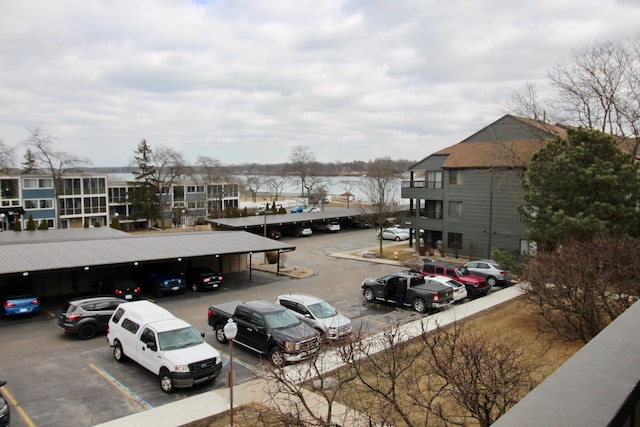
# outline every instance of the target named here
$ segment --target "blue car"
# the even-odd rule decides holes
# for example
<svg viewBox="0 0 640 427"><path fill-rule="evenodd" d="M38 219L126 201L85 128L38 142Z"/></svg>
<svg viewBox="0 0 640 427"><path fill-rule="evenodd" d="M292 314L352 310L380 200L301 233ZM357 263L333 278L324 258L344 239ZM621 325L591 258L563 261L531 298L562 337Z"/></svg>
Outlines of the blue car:
<svg viewBox="0 0 640 427"><path fill-rule="evenodd" d="M150 273L147 277L146 284L147 290L157 297L172 293L181 293L186 289L186 285L180 275L176 273Z"/></svg>
<svg viewBox="0 0 640 427"><path fill-rule="evenodd" d="M11 285L0 288L0 302L2 306L1 312L2 316L10 316L30 314L34 314L39 312L40 302L34 291L28 287L19 285Z"/></svg>
<svg viewBox="0 0 640 427"><path fill-rule="evenodd" d="M296 206L290 210L290 213L302 213L304 210L305 209L304 206Z"/></svg>

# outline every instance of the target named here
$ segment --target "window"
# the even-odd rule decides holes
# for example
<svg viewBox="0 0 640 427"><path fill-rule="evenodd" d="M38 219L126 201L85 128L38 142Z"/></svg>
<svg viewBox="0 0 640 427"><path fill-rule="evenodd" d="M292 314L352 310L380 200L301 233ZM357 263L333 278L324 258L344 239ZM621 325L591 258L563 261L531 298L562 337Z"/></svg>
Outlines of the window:
<svg viewBox="0 0 640 427"><path fill-rule="evenodd" d="M434 219L442 219L442 201L432 200L426 200L425 203L426 217Z"/></svg>
<svg viewBox="0 0 640 427"><path fill-rule="evenodd" d="M453 249L458 249L462 248L463 242L462 237L463 237L461 233L448 233L448 237L447 241L448 246L446 247Z"/></svg>
<svg viewBox="0 0 640 427"><path fill-rule="evenodd" d="M84 207L85 213L106 213L106 201L104 197L84 197Z"/></svg>
<svg viewBox="0 0 640 427"><path fill-rule="evenodd" d="M440 171L431 171L426 173L427 179L427 188L434 189L441 189L442 187L442 172Z"/></svg>
<svg viewBox="0 0 640 427"><path fill-rule="evenodd" d="M83 178L83 186L84 194L101 194L105 193L105 187L106 187L104 178Z"/></svg>
<svg viewBox="0 0 640 427"><path fill-rule="evenodd" d="M82 193L81 184L81 180L78 178L74 179L68 178L69 179L64 179L62 195L78 195Z"/></svg>
<svg viewBox="0 0 640 427"><path fill-rule="evenodd" d="M136 323L127 318L123 320L122 327L122 328L134 334L136 333L140 326Z"/></svg>
<svg viewBox="0 0 640 427"><path fill-rule="evenodd" d="M53 182L51 178L25 178L23 181L23 186L25 189L44 188L53 188Z"/></svg>
<svg viewBox="0 0 640 427"><path fill-rule="evenodd" d="M60 206L60 215L78 215L82 213L82 207L81 198L64 198L59 200Z"/></svg>
<svg viewBox="0 0 640 427"><path fill-rule="evenodd" d="M187 186L187 193L204 193L204 186L202 185L191 185Z"/></svg>
<svg viewBox="0 0 640 427"><path fill-rule="evenodd" d="M463 202L459 201L450 201L449 204L449 216L452 217L462 217L463 215Z"/></svg>
<svg viewBox="0 0 640 427"><path fill-rule="evenodd" d="M462 185L463 183L463 175L462 170L449 170L449 184L452 185Z"/></svg>
<svg viewBox="0 0 640 427"><path fill-rule="evenodd" d="M25 200L24 203L24 208L27 209L36 209L37 205L37 200Z"/></svg>
<svg viewBox="0 0 640 427"><path fill-rule="evenodd" d="M118 308L114 314L112 319L114 323L118 323L120 319L124 313L124 311L122 308Z"/></svg>

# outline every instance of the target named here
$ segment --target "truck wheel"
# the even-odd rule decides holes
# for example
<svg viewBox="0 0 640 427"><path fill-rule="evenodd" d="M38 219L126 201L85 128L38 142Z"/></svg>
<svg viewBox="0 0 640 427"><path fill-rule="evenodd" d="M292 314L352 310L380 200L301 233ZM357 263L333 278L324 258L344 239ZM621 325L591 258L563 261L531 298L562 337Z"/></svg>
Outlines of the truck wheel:
<svg viewBox="0 0 640 427"><path fill-rule="evenodd" d="M419 313L423 313L426 312L427 307L425 303L422 299L418 298L416 298L413 302L412 306L415 311Z"/></svg>
<svg viewBox="0 0 640 427"><path fill-rule="evenodd" d="M90 339L94 337L96 333L96 328L94 324L89 323L84 325L83 325L78 332L78 337L83 340L85 340Z"/></svg>
<svg viewBox="0 0 640 427"><path fill-rule="evenodd" d="M324 343L326 337L325 332L323 329L319 328L315 328L319 335L318 336L318 344L321 345Z"/></svg>
<svg viewBox="0 0 640 427"><path fill-rule="evenodd" d="M215 327L215 333L216 339L219 343L224 344L228 343L228 341L224 333L223 325L219 325Z"/></svg>
<svg viewBox="0 0 640 427"><path fill-rule="evenodd" d="M115 340L114 345L113 354L114 358L117 362L122 363L126 360L126 357L121 344L119 340Z"/></svg>
<svg viewBox="0 0 640 427"><path fill-rule="evenodd" d="M284 356L280 348L276 347L273 347L269 353L269 358L272 364L278 367L283 366L285 361Z"/></svg>
<svg viewBox="0 0 640 427"><path fill-rule="evenodd" d="M487 276L487 281L488 285L492 287L496 285L497 281L494 277L489 276L488 278Z"/></svg>
<svg viewBox="0 0 640 427"><path fill-rule="evenodd" d="M366 287L363 294L366 301L369 302L373 302L375 299L375 293L372 288Z"/></svg>
<svg viewBox="0 0 640 427"><path fill-rule="evenodd" d="M168 369L162 368L159 376L160 382L160 386L163 392L168 394L173 393L175 389L173 381L171 374Z"/></svg>

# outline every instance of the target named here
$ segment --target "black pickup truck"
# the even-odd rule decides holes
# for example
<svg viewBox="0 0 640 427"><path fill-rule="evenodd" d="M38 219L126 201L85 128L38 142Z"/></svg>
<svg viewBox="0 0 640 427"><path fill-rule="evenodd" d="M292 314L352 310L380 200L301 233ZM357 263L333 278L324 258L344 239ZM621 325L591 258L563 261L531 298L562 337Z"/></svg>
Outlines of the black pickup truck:
<svg viewBox="0 0 640 427"><path fill-rule="evenodd" d="M404 271L388 274L382 277L373 277L364 279L361 286L364 298L369 302L373 302L377 300L388 301L395 301L395 291L397 280L405 280L407 284L407 289L404 300L404 305L410 305L416 312L423 313L433 308L445 308L453 302L453 290L450 286L443 285L433 281L426 281L423 274Z"/></svg>
<svg viewBox="0 0 640 427"><path fill-rule="evenodd" d="M255 300L246 302L235 301L227 303L211 305L208 311L208 323L214 329L216 338L221 343L227 343L223 328L231 317L238 326L238 330L234 342L268 357L274 365L280 366L288 362L294 362L302 360L311 356L318 351L320 341L318 332L314 328L303 322L288 309L278 304L263 300Z"/></svg>

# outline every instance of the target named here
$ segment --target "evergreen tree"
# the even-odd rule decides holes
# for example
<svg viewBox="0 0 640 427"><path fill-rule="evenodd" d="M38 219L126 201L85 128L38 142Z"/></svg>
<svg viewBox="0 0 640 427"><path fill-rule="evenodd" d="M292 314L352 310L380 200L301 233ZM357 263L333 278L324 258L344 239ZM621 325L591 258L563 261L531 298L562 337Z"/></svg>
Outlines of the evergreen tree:
<svg viewBox="0 0 640 427"><path fill-rule="evenodd" d="M38 173L38 166L37 168L38 163L37 158L30 148L28 148L25 153L23 159L24 159L21 164L22 168L21 170L21 174L28 175L34 174Z"/></svg>
<svg viewBox="0 0 640 427"><path fill-rule="evenodd" d="M144 138L138 145L134 158L139 170L133 174L137 186L131 195L131 201L134 215L145 218L149 224L160 216L160 202L159 195L160 191L156 169L152 161L152 149Z"/></svg>
<svg viewBox="0 0 640 427"><path fill-rule="evenodd" d="M27 224L25 228L25 230L33 231L36 230L36 225L32 215L30 214L28 218Z"/></svg>
<svg viewBox="0 0 640 427"><path fill-rule="evenodd" d="M16 231L22 231L21 219L20 221L19 219L15 221L14 224L13 230Z"/></svg>
<svg viewBox="0 0 640 427"><path fill-rule="evenodd" d="M615 235L626 234L638 237L640 231L637 207L640 200L640 181L638 173L638 164L632 162L629 155L620 150L612 137L602 132L570 127L567 140L558 137L547 142L532 158L523 182L524 192L524 202L520 209L523 222L527 227L527 238L537 244L539 250L549 250L570 239L585 240L600 235Z"/></svg>
<svg viewBox="0 0 640 427"><path fill-rule="evenodd" d="M48 230L48 225L46 220L42 219L39 223L37 229L40 230Z"/></svg>

